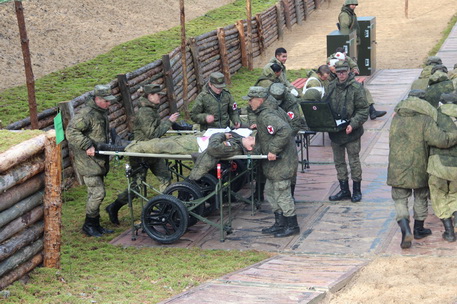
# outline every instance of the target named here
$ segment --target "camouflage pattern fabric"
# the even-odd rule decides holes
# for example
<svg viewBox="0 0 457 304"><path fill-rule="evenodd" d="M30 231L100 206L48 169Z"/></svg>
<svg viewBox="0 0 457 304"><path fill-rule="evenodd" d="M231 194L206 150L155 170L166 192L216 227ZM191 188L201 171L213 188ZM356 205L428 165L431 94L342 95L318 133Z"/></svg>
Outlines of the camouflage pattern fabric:
<svg viewBox="0 0 457 304"><path fill-rule="evenodd" d="M435 146L441 148L447 148L457 143L457 133L446 132L439 128L437 124L437 110L430 105L427 101L414 97L408 97L397 105L395 109L396 114L392 120L389 136L389 158L387 184L393 187L408 189L414 189L423 188L428 186L428 179L427 168L429 153L429 146Z"/></svg>
<svg viewBox="0 0 457 304"><path fill-rule="evenodd" d="M392 187L391 192L392 199L393 199L396 212L396 220L397 222L403 219L409 219L409 198L414 193L413 216L414 219L420 221L424 221L428 215L428 205L429 189L426 187L414 189L407 189L395 187Z"/></svg>
<svg viewBox="0 0 457 304"><path fill-rule="evenodd" d="M356 61L351 58L352 57L346 56L346 59L345 59L348 63L351 70L355 69L359 70L359 68ZM327 62L330 62L331 59L335 58L335 54L337 53L333 53L327 58Z"/></svg>
<svg viewBox="0 0 457 304"><path fill-rule="evenodd" d="M155 105L142 96L139 100L139 108L135 116L133 125L134 139L138 141L144 141L156 138L162 137L170 128L172 123L169 119L161 120L160 116L158 112L159 108L159 105Z"/></svg>
<svg viewBox="0 0 457 304"><path fill-rule="evenodd" d="M454 86L452 81L447 80L445 81L439 82L431 85L426 89L425 96L425 100L427 100L430 104L436 108L437 108L439 103L441 94L444 93L449 93L453 91L454 91Z"/></svg>
<svg viewBox="0 0 457 304"><path fill-rule="evenodd" d="M109 170L109 160L108 156L98 155L91 157L86 155L86 150L98 143L108 143L108 130L109 126L107 114L108 110L102 109L96 105L94 100L90 99L86 101L87 105L76 114L67 126L66 133L66 137L68 141L70 149L73 151L75 159L74 164L78 173L84 176L105 176Z"/></svg>
<svg viewBox="0 0 457 304"><path fill-rule="evenodd" d="M88 197L86 205L86 216L91 217L89 218L94 218L99 216L99 212L100 206L105 196L105 189L103 176L83 176L83 180L87 188Z"/></svg>
<svg viewBox="0 0 457 304"><path fill-rule="evenodd" d="M190 154L198 152L199 148L197 143L196 136L192 135L186 135L182 136L173 136L160 138L156 138L146 141L132 141L125 149L126 152L148 153L157 154Z"/></svg>
<svg viewBox="0 0 457 304"><path fill-rule="evenodd" d="M296 88L288 81L287 76L287 71L286 66L275 57L273 57L269 62L270 65L274 63L277 63L282 69L281 75L279 77L280 82L282 83L290 90Z"/></svg>
<svg viewBox="0 0 457 304"><path fill-rule="evenodd" d="M457 180L451 180L443 179L433 175L431 175L429 179L430 197L432 204L433 210L436 216L441 219L451 218L453 216L453 212L457 210Z"/></svg>
<svg viewBox="0 0 457 304"><path fill-rule="evenodd" d="M351 32L355 30L357 33L357 45L361 44L360 43L360 30L359 25L357 20L357 16L354 11L347 6L343 6L340 13L338 17L338 21L340 25L340 29L341 33L345 34L349 34Z"/></svg>
<svg viewBox="0 0 457 304"><path fill-rule="evenodd" d="M230 126L230 121L234 124L241 122L237 105L229 91L224 88L219 97L213 92L207 84L206 84L193 103L192 108L190 112L191 118L195 123L200 124L201 131L207 130L209 128L225 128ZM206 121L206 115L214 115L214 122L209 124Z"/></svg>
<svg viewBox="0 0 457 304"><path fill-rule="evenodd" d="M276 76L274 72L271 68L272 63L268 63L263 69L262 74L257 80L254 86L261 86L266 88L270 87L273 83L280 83L281 79L277 77Z"/></svg>
<svg viewBox="0 0 457 304"><path fill-rule="evenodd" d="M355 140L344 144L337 144L333 142L331 144L333 153L333 157L337 174L338 180L348 180L348 172L345 154L347 150L347 152L350 170L351 170L351 177L353 181L360 182L362 179L362 171L359 154L361 147L361 142L360 138Z"/></svg>
<svg viewBox="0 0 457 304"><path fill-rule="evenodd" d="M423 90L425 91L428 87L428 83L429 79L427 78L422 78L414 80L411 86L411 90Z"/></svg>
<svg viewBox="0 0 457 304"><path fill-rule="evenodd" d="M291 186L291 181L289 180L276 181L267 179L265 184L265 188L264 193L267 200L270 204L273 212L277 213L278 212L283 213L284 216L289 217L296 215L295 208L294 200L293 200L290 188Z"/></svg>

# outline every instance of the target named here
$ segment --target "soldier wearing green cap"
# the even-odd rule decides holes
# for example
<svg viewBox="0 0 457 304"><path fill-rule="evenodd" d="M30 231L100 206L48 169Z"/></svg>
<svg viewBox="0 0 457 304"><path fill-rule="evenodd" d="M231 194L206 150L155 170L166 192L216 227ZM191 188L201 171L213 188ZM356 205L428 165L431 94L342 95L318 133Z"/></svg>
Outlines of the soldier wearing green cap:
<svg viewBox="0 0 457 304"><path fill-rule="evenodd" d="M169 130L171 126L179 117L179 113L174 113L168 117L168 119L162 120L160 116L159 111L161 100L161 96L165 95L162 86L158 84L148 84L143 87L144 95L138 100L138 109L133 124L133 128L134 140L142 142L161 137ZM159 190L164 191L166 187L170 185L171 175L165 159L155 158L130 157L130 165L134 170L139 167L144 165L159 179ZM128 203L128 189L118 195L117 199L112 203L106 207L110 220L113 224L119 225L118 212L120 208Z"/></svg>
<svg viewBox="0 0 457 304"><path fill-rule="evenodd" d="M97 85L94 89L94 98L86 100L86 106L77 113L68 124L66 131L66 136L70 148L74 155L74 164L77 171L82 177L87 188L88 198L86 205L86 217L82 229L85 235L99 237L106 233L111 233L114 231L103 228L100 224L100 215L99 210L105 196L104 178L109 170L109 160L108 156L95 154L97 144L104 144L108 143L109 137L109 131L108 110L111 102L116 101L116 97L112 95L110 85Z"/></svg>
<svg viewBox="0 0 457 304"><path fill-rule="evenodd" d="M192 121L200 125L200 130L203 131L209 128L225 128L230 126L230 120L235 128L239 128L241 124L238 107L231 94L226 88L226 86L223 73L215 72L210 75L209 80L198 95L193 104L190 114Z"/></svg>
<svg viewBox="0 0 457 304"><path fill-rule="evenodd" d="M408 205L409 198L414 194L414 238L421 239L431 234L430 229L424 228L424 221L428 214L428 199L429 195L427 170L430 148L433 146L441 148L447 148L457 144L457 135L456 131L448 132L441 129L437 123L438 119L437 109L424 100L415 96L423 94L419 91L413 91L408 98L400 102L395 108L396 113L393 117L389 133L389 158L387 184L392 187L391 193L396 212L396 220L402 232L401 248L410 248L413 237L410 227L410 215Z"/></svg>
<svg viewBox="0 0 457 304"><path fill-rule="evenodd" d="M361 188L362 170L359 155L361 147L361 141L360 139L364 132L363 125L368 118L369 112L369 105L362 85L356 81L353 74L349 72L349 64L345 61L338 61L335 65L337 79L331 82L329 86L328 91L324 97L324 100L329 100L333 114L335 119L340 119L350 121L349 125L342 131L329 133L331 142L335 166L341 190L336 194L329 197L329 201L336 201L349 199L353 202L359 202L362 198ZM349 188L348 173L345 153L347 152L349 161L349 165L353 182L353 193L352 198Z"/></svg>
<svg viewBox="0 0 457 304"><path fill-rule="evenodd" d="M297 220L294 201L291 194L291 180L296 173L298 160L294 141L292 135L292 129L289 123L290 117L278 105L277 101L269 94L267 89L262 87L250 87L248 94L242 98L248 100L252 109L257 116L257 125L256 144L260 145L261 154L267 155L268 159L262 161L262 169L266 178L265 195L275 215L275 223L269 228L262 229L262 233L267 234L272 234L276 237L284 237L300 233L300 230Z"/></svg>
<svg viewBox="0 0 457 304"><path fill-rule="evenodd" d="M358 0L345 0L345 2L341 9L341 11L338 17L339 27L340 31L344 34L348 34L355 30L357 33L357 45L361 44L360 43L360 30L355 9L358 5Z"/></svg>
<svg viewBox="0 0 457 304"><path fill-rule="evenodd" d="M425 92L425 99L432 105L437 108L442 93L449 93L455 90L453 82L449 80L448 74L440 70L436 70L430 77L428 83L429 81L429 85Z"/></svg>

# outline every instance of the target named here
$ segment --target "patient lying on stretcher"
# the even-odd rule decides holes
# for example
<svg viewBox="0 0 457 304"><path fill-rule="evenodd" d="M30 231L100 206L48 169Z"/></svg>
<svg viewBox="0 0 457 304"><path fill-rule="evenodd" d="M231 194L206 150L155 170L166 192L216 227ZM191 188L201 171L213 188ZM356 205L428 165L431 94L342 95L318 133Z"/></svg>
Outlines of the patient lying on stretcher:
<svg viewBox="0 0 457 304"><path fill-rule="evenodd" d="M252 135L244 137L234 132L223 132L214 134L209 137L198 137L194 135L186 135L157 138L146 141L133 141L123 149L127 152L145 153L160 154L193 154L201 152L197 157L193 168L189 177L192 180L199 180L205 174L216 166L220 159L240 155L251 153L254 149L255 145L255 139Z"/></svg>

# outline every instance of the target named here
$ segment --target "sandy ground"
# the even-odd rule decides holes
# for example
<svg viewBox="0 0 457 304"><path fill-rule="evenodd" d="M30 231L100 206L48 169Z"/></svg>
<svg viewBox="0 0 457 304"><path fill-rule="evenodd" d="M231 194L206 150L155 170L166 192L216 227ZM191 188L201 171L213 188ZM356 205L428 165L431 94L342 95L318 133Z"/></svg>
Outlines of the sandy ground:
<svg viewBox="0 0 457 304"><path fill-rule="evenodd" d="M35 76L37 78L46 74L94 57L123 42L177 25L179 21L178 1L138 0L110 1L85 0L32 0L23 2ZM377 258L360 272L352 282L341 291L326 298L325 303L450 303L457 295L455 284L457 261L454 257L423 256L419 257L394 256ZM418 68L426 57L429 50L436 44L452 15L456 13L457 0L436 0L432 2L417 0L409 0L409 19L405 18L404 1L394 0L359 0L360 5L356 10L358 16L377 16L377 69L400 68ZM325 2L321 10L313 13L302 26L295 25L291 31L286 31L286 39L271 46L266 55L257 59L254 64L259 67L266 63L273 54L276 47L283 46L288 50L289 58L286 66L291 69L317 67L326 61L326 35L335 29L335 23L343 0ZM22 54L19 42L17 25L13 3L0 4L0 70L5 71L0 82L0 89L24 83ZM231 0L186 0L187 20L201 15L206 11L227 4Z"/></svg>

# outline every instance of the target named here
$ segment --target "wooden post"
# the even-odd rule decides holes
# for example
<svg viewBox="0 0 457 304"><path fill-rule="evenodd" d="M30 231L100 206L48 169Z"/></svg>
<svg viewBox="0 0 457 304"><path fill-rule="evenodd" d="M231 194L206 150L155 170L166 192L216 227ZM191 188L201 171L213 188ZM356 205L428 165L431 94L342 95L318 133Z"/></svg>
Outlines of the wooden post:
<svg viewBox="0 0 457 304"><path fill-rule="evenodd" d="M27 34L22 3L21 1L15 1L15 8L17 17L22 49L26 79L27 88L28 92L28 99L30 115L31 127L33 129L38 129L38 121L36 101L35 93L34 78L29 47L29 42Z"/></svg>
<svg viewBox="0 0 457 304"><path fill-rule="evenodd" d="M322 0L314 0L315 4L315 8L316 10L319 9L320 5L320 1Z"/></svg>
<svg viewBox="0 0 457 304"><path fill-rule="evenodd" d="M246 46L246 40L244 28L244 24L242 20L238 20L236 24L237 29L238 29L240 44L241 55L242 65L244 67L248 67L248 58Z"/></svg>
<svg viewBox="0 0 457 304"><path fill-rule="evenodd" d="M133 106L129 87L126 75L124 74L118 74L117 77L121 95L122 99L122 103L126 113L128 130L133 133L133 124L134 110Z"/></svg>
<svg viewBox="0 0 457 304"><path fill-rule="evenodd" d="M162 58L163 68L164 72L165 82L167 89L167 97L170 110L170 113L174 113L177 112L177 108L176 97L174 91L174 86L172 76L172 72L169 55L163 55Z"/></svg>
<svg viewBox="0 0 457 304"><path fill-rule="evenodd" d="M253 56L252 35L252 25L251 21L252 17L251 8L251 0L246 0L246 4L247 22L247 51L248 65L248 69L251 70L253 69Z"/></svg>
<svg viewBox="0 0 457 304"><path fill-rule="evenodd" d="M303 0L304 9L303 13L304 15L304 19L306 22L308 14L308 9L307 0Z"/></svg>
<svg viewBox="0 0 457 304"><path fill-rule="evenodd" d="M280 1L276 5L276 18L278 34L278 40L282 41L284 36L284 32L282 26L282 20L283 12ZM303 0L305 1L307 0Z"/></svg>
<svg viewBox="0 0 457 304"><path fill-rule="evenodd" d="M217 30L217 34L219 46L219 51L221 60L221 64L222 72L224 75L225 81L227 84L231 84L230 70L229 65L227 53L227 49L225 36L225 32L223 28L219 27Z"/></svg>
<svg viewBox="0 0 457 304"><path fill-rule="evenodd" d="M65 102L60 102L58 105L60 112L62 116L62 120L64 131L67 127L70 121L74 116L74 110L73 105L71 101L63 101ZM82 177L77 171L76 167L75 166L74 155L71 149L69 147L69 155L70 161L74 170L75 176L77 181L80 185L84 185L84 181Z"/></svg>
<svg viewBox="0 0 457 304"><path fill-rule="evenodd" d="M260 14L256 14L256 20L258 33L259 41L259 49L261 55L263 53L265 48L264 45L264 35L262 22Z"/></svg>
<svg viewBox="0 0 457 304"><path fill-rule="evenodd" d="M405 16L408 20L408 0L405 0Z"/></svg>
<svg viewBox="0 0 457 304"><path fill-rule="evenodd" d="M204 84L203 82L203 78L201 74L201 68L198 49L195 38L193 37L191 38L190 39L190 50L192 58L194 65L194 71L196 78L197 92L200 93Z"/></svg>
<svg viewBox="0 0 457 304"><path fill-rule="evenodd" d="M183 102L183 110L185 114L185 119L189 119L188 103L187 98L188 100L188 83L187 72L186 49L186 40L185 17L185 13L184 0L180 0L180 12L181 34L181 58L182 64L183 86L183 96L182 94Z"/></svg>
<svg viewBox="0 0 457 304"><path fill-rule="evenodd" d="M289 29L291 29L292 25L291 22L290 9L288 5L289 4L284 1L285 0L281 0L281 2L284 8L284 12L286 27Z"/></svg>
<svg viewBox="0 0 457 304"><path fill-rule="evenodd" d="M294 0L295 7L296 13L297 24L300 25L304 24L303 23L302 11L300 10L300 6L299 4L300 0Z"/></svg>
<svg viewBox="0 0 457 304"><path fill-rule="evenodd" d="M61 145L56 145L55 129L47 132L47 141L45 145L45 184L44 207L44 258L43 263L45 267L52 268L60 268L61 227L61 208L62 204L61 195L61 188L62 178L61 174L62 170L61 153Z"/></svg>

